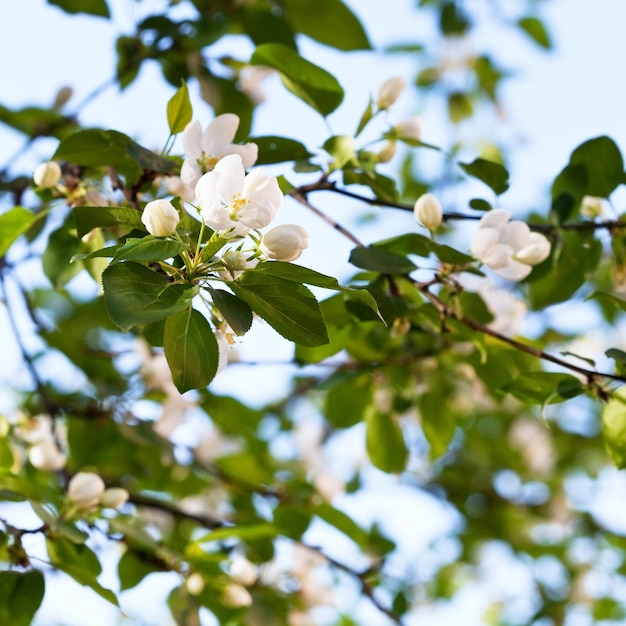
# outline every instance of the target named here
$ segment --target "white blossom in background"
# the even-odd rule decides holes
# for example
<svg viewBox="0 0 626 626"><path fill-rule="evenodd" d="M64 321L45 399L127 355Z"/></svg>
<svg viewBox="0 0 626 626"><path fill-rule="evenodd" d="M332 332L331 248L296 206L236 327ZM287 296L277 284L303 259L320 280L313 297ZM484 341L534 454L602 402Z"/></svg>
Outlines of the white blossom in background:
<svg viewBox="0 0 626 626"><path fill-rule="evenodd" d="M268 258L279 261L288 262L293 261L299 258L304 250L308 247L309 236L307 231L299 225L289 224L282 224L272 229L263 235L261 245L261 249Z"/></svg>
<svg viewBox="0 0 626 626"><path fill-rule="evenodd" d="M174 233L180 220L179 213L169 200L161 199L148 202L145 206L141 218L142 223L145 225L149 233L155 236L166 236Z"/></svg>
<svg viewBox="0 0 626 626"><path fill-rule="evenodd" d="M173 196L177 196L190 203L194 201L195 197L194 189L189 187L185 184L180 176L168 176L165 181L165 186L167 193Z"/></svg>
<svg viewBox="0 0 626 626"><path fill-rule="evenodd" d="M510 444L519 450L526 464L531 471L541 475L545 475L551 471L555 462L555 453L548 428L537 421L526 418L518 418L511 426L508 433L508 437Z"/></svg>
<svg viewBox="0 0 626 626"><path fill-rule="evenodd" d="M472 255L486 265L502 278L513 281L524 280L530 273L533 266L542 262L549 256L551 249L550 243L546 237L540 233L532 232L527 224L521 221L511 221L511 213L502 209L493 209L483 216L479 222L478 229L472 237L470 248Z"/></svg>
<svg viewBox="0 0 626 626"><path fill-rule="evenodd" d="M246 66L240 71L237 84L240 90L246 94L255 105L261 104L266 100L266 96L262 88L263 81L277 72L271 68L263 66Z"/></svg>
<svg viewBox="0 0 626 626"><path fill-rule="evenodd" d="M200 122L196 120L189 123L184 130L182 139L184 152L186 157L181 168L181 178L184 184L191 190L195 188L202 175L213 170L222 158L229 155L239 155L245 170L251 168L257 160L258 154L258 146L253 143L238 145L232 143L240 123L239 117L231 113L226 113L216 117L203 132Z"/></svg>
<svg viewBox="0 0 626 626"><path fill-rule="evenodd" d="M283 194L274 176L264 176L262 168L247 175L241 158L237 153L222 158L211 172L203 175L196 186L196 194L204 223L228 237L244 236L252 229L264 228L274 219L284 200Z"/></svg>
<svg viewBox="0 0 626 626"><path fill-rule="evenodd" d="M64 468L67 462L67 457L61 452L53 438L51 437L33 445L28 451L28 458L31 464L39 470L48 471L59 471Z"/></svg>
<svg viewBox="0 0 626 626"><path fill-rule="evenodd" d="M242 585L235 583L229 583L224 589L222 593L222 600L225 605L232 608L236 608L248 606L252 605L252 597L247 589Z"/></svg>
<svg viewBox="0 0 626 626"><path fill-rule="evenodd" d="M36 185L41 188L51 188L55 186L62 176L62 171L60 165L54 161L49 161L39 165L35 170L33 175L33 179Z"/></svg>
<svg viewBox="0 0 626 626"><path fill-rule="evenodd" d="M186 578L185 586L189 594L193 596L197 596L203 591L205 586L205 582L203 577L199 572L194 572Z"/></svg>
<svg viewBox="0 0 626 626"><path fill-rule="evenodd" d="M24 442L31 444L36 444L53 437L52 430L53 423L51 417L45 414L40 414L21 421L20 424L13 429L13 434Z"/></svg>
<svg viewBox="0 0 626 626"><path fill-rule="evenodd" d="M581 214L592 219L599 217L603 214L605 207L605 201L603 198L587 195L582 198L580 209Z"/></svg>
<svg viewBox="0 0 626 626"><path fill-rule="evenodd" d="M257 570L253 563L244 557L240 556L236 556L231 561L229 569L229 575L234 582L245 586L251 586L257 581L258 577Z"/></svg>
<svg viewBox="0 0 626 626"><path fill-rule="evenodd" d="M100 498L99 503L103 508L119 509L129 500L129 493L125 488L114 487L112 488L107 488Z"/></svg>
<svg viewBox="0 0 626 626"><path fill-rule="evenodd" d="M89 472L79 472L73 476L69 482L67 490L67 499L81 509L88 510L96 507L105 491L105 483L99 475Z"/></svg>
<svg viewBox="0 0 626 626"><path fill-rule="evenodd" d="M380 87L377 96L377 106L379 110L385 110L395 103L398 98L404 90L406 85L405 78L398 76L387 79Z"/></svg>
<svg viewBox="0 0 626 626"><path fill-rule="evenodd" d="M422 123L420 117L415 116L404 120L396 124L394 128L396 134L398 138L416 141L420 141L422 132Z"/></svg>
<svg viewBox="0 0 626 626"><path fill-rule="evenodd" d="M527 304L506 290L496 286L489 279L476 277L478 284L476 290L483 300L494 318L487 326L498 333L511 337L515 336L520 334L524 318L528 310Z"/></svg>
<svg viewBox="0 0 626 626"><path fill-rule="evenodd" d="M414 216L417 221L431 232L437 229L442 222L443 216L443 212L442 207L437 197L430 193L425 193L418 198L414 206Z"/></svg>
<svg viewBox="0 0 626 626"><path fill-rule="evenodd" d="M376 155L376 159L377 163L387 163L391 161L396 152L396 142L389 140L382 147Z"/></svg>
<svg viewBox="0 0 626 626"><path fill-rule="evenodd" d="M240 441L234 438L223 435L219 428L213 424L210 430L202 434L199 439L198 444L193 448L194 455L198 462L206 465L210 465L216 461L219 457L236 453L242 450L242 445Z"/></svg>
<svg viewBox="0 0 626 626"><path fill-rule="evenodd" d="M162 409L161 414L154 423L154 429L161 437L168 438L176 428L185 422L187 410L195 407L196 403L181 395L176 388L175 390L167 394L164 400L161 404Z"/></svg>

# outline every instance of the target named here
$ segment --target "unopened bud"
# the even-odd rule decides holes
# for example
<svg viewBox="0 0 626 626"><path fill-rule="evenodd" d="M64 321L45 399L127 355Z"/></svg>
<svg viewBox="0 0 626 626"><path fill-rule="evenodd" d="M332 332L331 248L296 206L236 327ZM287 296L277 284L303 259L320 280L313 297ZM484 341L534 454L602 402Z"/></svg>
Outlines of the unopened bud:
<svg viewBox="0 0 626 626"><path fill-rule="evenodd" d="M129 494L127 490L123 488L107 488L100 498L100 505L105 508L118 509L122 507L129 499Z"/></svg>
<svg viewBox="0 0 626 626"><path fill-rule="evenodd" d="M49 161L39 165L35 170L33 175L33 179L36 185L41 188L49 188L54 187L62 176L62 171L60 165L54 161Z"/></svg>
<svg viewBox="0 0 626 626"><path fill-rule="evenodd" d="M433 194L427 193L419 197L414 206L414 214L417 221L430 231L435 231L442 222L443 214L441 205L438 199Z"/></svg>
<svg viewBox="0 0 626 626"><path fill-rule="evenodd" d="M169 200L159 199L147 203L142 213L141 220L150 234L157 236L166 236L174 233L180 219L179 213Z"/></svg>
<svg viewBox="0 0 626 626"><path fill-rule="evenodd" d="M389 108L398 98L404 89L406 84L404 78L400 77L393 77L386 80L380 87L378 92L377 105L379 110L384 110Z"/></svg>
<svg viewBox="0 0 626 626"><path fill-rule="evenodd" d="M73 476L68 485L67 498L79 508L89 510L96 507L105 491L105 484L101 477L94 473L86 472L79 472Z"/></svg>
<svg viewBox="0 0 626 626"><path fill-rule="evenodd" d="M224 589L222 595L223 604L231 608L236 608L248 606L252 605L252 597L247 589L242 585L234 583L229 583Z"/></svg>
<svg viewBox="0 0 626 626"><path fill-rule="evenodd" d="M247 559L243 557L235 557L230 564L230 570L229 570L231 579L236 583L247 586L254 584L257 579L257 572L255 566Z"/></svg>
<svg viewBox="0 0 626 626"><path fill-rule="evenodd" d="M261 245L261 249L270 259L274 259L278 261L288 262L293 261L300 257L302 251L308 247L308 234L306 230L298 225L288 224L283 224L274 228L264 235Z"/></svg>
<svg viewBox="0 0 626 626"><path fill-rule="evenodd" d="M387 141L383 146L376 156L376 161L379 163L387 163L392 159L395 154L396 150L396 141Z"/></svg>
<svg viewBox="0 0 626 626"><path fill-rule="evenodd" d="M399 138L407 140L420 141L422 130L422 124L419 117L416 116L400 122L395 126L395 132Z"/></svg>

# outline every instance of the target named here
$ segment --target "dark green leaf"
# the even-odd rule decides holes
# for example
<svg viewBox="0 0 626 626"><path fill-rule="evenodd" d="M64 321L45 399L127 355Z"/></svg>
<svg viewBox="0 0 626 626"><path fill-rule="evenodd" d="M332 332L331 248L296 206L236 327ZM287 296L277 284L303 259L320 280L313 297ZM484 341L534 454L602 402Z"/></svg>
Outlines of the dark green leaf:
<svg viewBox="0 0 626 626"><path fill-rule="evenodd" d="M283 0L286 8L285 17L293 26L295 31L305 34L319 42L344 51L370 49L370 45L366 34L356 15L340 0Z"/></svg>
<svg viewBox="0 0 626 626"><path fill-rule="evenodd" d="M470 200L469 205L472 209L480 211L489 211L493 208L491 204L485 200L479 198L475 198Z"/></svg>
<svg viewBox="0 0 626 626"><path fill-rule="evenodd" d="M430 391L420 395L418 402L418 406L421 424L425 436L430 446L430 459L436 459L446 453L455 433L457 423L451 407L442 394L437 391Z"/></svg>
<svg viewBox="0 0 626 626"><path fill-rule="evenodd" d="M398 192L395 180L391 178L375 172L367 171L361 171L353 169L346 169L343 173L343 178L344 184L348 185L355 184L367 186L371 189L377 199L385 201L394 202L398 200Z"/></svg>
<svg viewBox="0 0 626 626"><path fill-rule="evenodd" d="M107 311L112 321L123 330L128 330L133 326L154 322L165 318L188 307L198 288L188 284L170 284L166 276L156 273L142 265L130 261L110 265L103 273L104 300Z"/></svg>
<svg viewBox="0 0 626 626"><path fill-rule="evenodd" d="M105 0L47 0L49 4L59 7L67 13L72 14L81 13L108 18L110 17L109 9Z"/></svg>
<svg viewBox="0 0 626 626"><path fill-rule="evenodd" d="M160 173L166 173L170 172L176 167L176 163L157 154L150 150L145 148L133 140L129 140L127 147L127 153L142 169L149 170Z"/></svg>
<svg viewBox="0 0 626 626"><path fill-rule="evenodd" d="M259 153L256 165L306 160L313 156L306 148L303 144L292 139L276 136L262 136L260 137L251 137L249 141L256 143L259 149Z"/></svg>
<svg viewBox="0 0 626 626"><path fill-rule="evenodd" d="M605 446L610 457L618 469L624 469L626 466L626 387L622 387L614 393L604 407L602 414L602 430Z"/></svg>
<svg viewBox="0 0 626 626"><path fill-rule="evenodd" d="M276 537L278 533L277 528L271 524L267 523L259 523L257 524L232 526L216 529L198 539L195 543L199 545L209 542L216 541L222 541L226 539L235 538L241 539L247 541L253 541L258 539L271 538Z"/></svg>
<svg viewBox="0 0 626 626"><path fill-rule="evenodd" d="M440 244L425 236L418 233L408 233L375 243L375 247L390 251L399 254L413 254L426 258L433 254L442 262L457 265L463 265L475 262L472 257L444 244Z"/></svg>
<svg viewBox="0 0 626 626"><path fill-rule="evenodd" d="M72 208L72 213L78 236L82 237L95 228L100 227L108 227L121 225L125 225L145 231L145 227L141 221L141 216L140 212L129 207L98 207L81 206Z"/></svg>
<svg viewBox="0 0 626 626"><path fill-rule="evenodd" d="M186 83L183 80L180 87L168 102L167 107L167 116L170 133L174 135L183 131L187 124L191 121L193 112L188 90Z"/></svg>
<svg viewBox="0 0 626 626"><path fill-rule="evenodd" d="M373 465L385 473L398 473L404 470L408 462L409 455L401 427L397 419L389 414L377 411L372 405L367 413L366 420L366 446L369 458Z"/></svg>
<svg viewBox="0 0 626 626"><path fill-rule="evenodd" d="M113 261L141 261L145 262L165 260L176 256L186 249L186 245L180 241L161 237L154 237L149 235L143 238L132 238L127 240L122 246L117 248L113 257Z"/></svg>
<svg viewBox="0 0 626 626"><path fill-rule="evenodd" d="M517 376L501 388L525 404L550 404L559 403L581 394L584 390L580 381L572 375L547 372L533 372Z"/></svg>
<svg viewBox="0 0 626 626"><path fill-rule="evenodd" d="M213 379L216 373L219 360L218 344L213 331L209 323L203 315L191 307L167 318L164 333L164 350L171 371L174 384L181 393L191 389L200 389L206 387Z"/></svg>
<svg viewBox="0 0 626 626"><path fill-rule="evenodd" d="M282 15L274 13L271 8L261 8L253 5L243 7L241 14L241 19L243 27L245 31L256 46L266 43L277 43L282 44L297 51L297 46L294 37L294 32L288 21Z"/></svg>
<svg viewBox="0 0 626 626"><path fill-rule="evenodd" d="M408 274L418 267L407 258L379 247L371 246L360 246L352 250L349 260L353 265L360 268L385 274Z"/></svg>
<svg viewBox="0 0 626 626"><path fill-rule="evenodd" d="M570 158L570 165L581 165L585 167L588 179L585 194L593 196L607 198L624 179L624 164L621 152L613 140L606 136L601 136L585 142L576 148Z"/></svg>
<svg viewBox="0 0 626 626"><path fill-rule="evenodd" d="M373 399L373 390L372 379L368 376L352 374L341 378L339 382L329 389L324 396L324 414L330 423L340 428L347 428L365 419L366 412Z"/></svg>
<svg viewBox="0 0 626 626"><path fill-rule="evenodd" d="M137 552L128 548L120 559L118 565L118 574L120 581L120 590L124 591L137 585L148 575L162 570L157 560L148 552Z"/></svg>
<svg viewBox="0 0 626 626"><path fill-rule="evenodd" d="M37 570L31 570L25 573L9 571L0 571L0 623L12 626L30 626L34 617L43 599L45 587L45 582L42 573Z"/></svg>
<svg viewBox="0 0 626 626"><path fill-rule="evenodd" d="M56 289L59 289L80 272L83 268L83 264L79 262L75 263L69 263L78 250L81 242L73 233L68 220L58 229L52 232L48 240L48 244L42 256L42 262L44 273Z"/></svg>
<svg viewBox="0 0 626 626"><path fill-rule="evenodd" d="M518 20L518 25L536 44L545 49L551 49L552 43L548 32L543 22L535 17L526 17Z"/></svg>
<svg viewBox="0 0 626 626"><path fill-rule="evenodd" d="M253 311L262 317L278 332L290 341L308 346L314 346L326 344L329 340L324 320L321 314L319 304L311 292L303 285L259 271L246 271L239 279L230 284L235 294L248 303Z"/></svg>
<svg viewBox="0 0 626 626"><path fill-rule="evenodd" d="M290 91L324 116L326 116L335 110L342 102L344 93L336 78L325 70L304 59L288 47L278 44L264 44L257 47L250 60L250 64L266 66L273 68L280 72L284 84Z"/></svg>
<svg viewBox="0 0 626 626"><path fill-rule="evenodd" d="M508 189L509 185L508 181L509 175L508 171L501 164L486 160L482 158L478 158L470 163L465 163L459 162L459 166L469 175L480 180L486 184L498 195L503 193Z"/></svg>
<svg viewBox="0 0 626 626"><path fill-rule="evenodd" d="M223 316L225 320L235 333L239 336L244 335L250 328L252 324L253 318L252 312L249 306L245 301L224 290L216 289L210 289L210 291L213 302Z"/></svg>

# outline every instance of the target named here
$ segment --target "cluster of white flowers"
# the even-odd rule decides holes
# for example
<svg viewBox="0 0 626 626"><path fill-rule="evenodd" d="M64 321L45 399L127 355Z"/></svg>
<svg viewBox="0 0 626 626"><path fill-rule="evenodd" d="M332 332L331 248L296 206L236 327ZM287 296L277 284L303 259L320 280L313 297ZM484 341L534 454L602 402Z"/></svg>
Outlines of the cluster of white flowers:
<svg viewBox="0 0 626 626"><path fill-rule="evenodd" d="M116 487L107 489L105 483L99 475L91 472L79 472L71 478L68 484L66 497L68 501L77 509L84 512L94 511L97 507L118 509L129 500L129 495L126 489Z"/></svg>
<svg viewBox="0 0 626 626"><path fill-rule="evenodd" d="M511 213L502 209L493 209L483 216L479 223L478 229L472 238L470 247L472 255L486 265L502 278L513 281L521 281L529 275L533 266L539 264L549 256L551 249L550 243L546 237L540 233L532 232L527 224L521 221L511 221Z"/></svg>
<svg viewBox="0 0 626 626"><path fill-rule="evenodd" d="M59 471L65 467L67 459L58 446L53 433L53 421L49 415L41 414L33 417L25 418L19 425L14 428L13 434L22 441L30 445L28 452L28 458L32 465L38 469L48 471Z"/></svg>

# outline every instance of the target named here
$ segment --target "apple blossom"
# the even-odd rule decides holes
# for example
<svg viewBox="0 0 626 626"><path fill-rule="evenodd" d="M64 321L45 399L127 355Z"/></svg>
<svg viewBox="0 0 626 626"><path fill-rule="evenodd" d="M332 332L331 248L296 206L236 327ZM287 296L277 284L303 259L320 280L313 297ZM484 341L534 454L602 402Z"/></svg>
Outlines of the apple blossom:
<svg viewBox="0 0 626 626"><path fill-rule="evenodd" d="M191 189L195 188L199 180L204 173L212 171L220 160L225 156L236 154L240 156L245 170L249 169L256 161L258 154L258 146L253 143L238 145L232 143L234 139L240 121L237 115L230 113L226 113L216 117L203 132L199 120L191 121L183 131L183 146L186 157L181 168L181 180Z"/></svg>
<svg viewBox="0 0 626 626"><path fill-rule="evenodd" d="M441 205L438 199L433 194L425 193L419 197L414 206L414 216L419 223L430 231L435 231L442 222L443 214Z"/></svg>
<svg viewBox="0 0 626 626"><path fill-rule="evenodd" d="M304 249L308 248L308 234L306 230L299 225L289 224L283 224L272 229L264 235L261 244L261 249L268 258L286 262L293 261L300 257Z"/></svg>
<svg viewBox="0 0 626 626"><path fill-rule="evenodd" d="M129 494L127 490L123 488L107 488L100 498L99 502L102 507L114 509L119 509L129 500Z"/></svg>
<svg viewBox="0 0 626 626"><path fill-rule="evenodd" d="M252 597L247 589L242 585L235 583L229 583L224 589L222 593L222 600L225 605L231 608L236 608L248 606L252 605Z"/></svg>
<svg viewBox="0 0 626 626"><path fill-rule="evenodd" d="M261 88L261 83L272 74L276 72L274 69L263 66L246 66L240 71L237 85L241 91L247 95L253 103L258 105L266 100L265 94Z"/></svg>
<svg viewBox="0 0 626 626"><path fill-rule="evenodd" d="M421 140L422 126L421 119L415 115L414 117L404 120L396 124L394 128L396 134L398 138L403 139L417 141Z"/></svg>
<svg viewBox="0 0 626 626"><path fill-rule="evenodd" d="M493 270L500 276L508 280L517 281L524 279L529 275L533 266L543 261L549 256L551 249L550 243L544 235L531 231L529 227L525 222L517 221L510 221L511 213L502 209L494 209L481 218L478 229L473 236L470 247L472 255Z"/></svg>
<svg viewBox="0 0 626 626"><path fill-rule="evenodd" d="M398 98L404 89L406 85L405 79L399 76L388 78L381 86L378 91L377 104L379 110L384 110L389 108Z"/></svg>
<svg viewBox="0 0 626 626"><path fill-rule="evenodd" d="M41 414L28 418L13 429L13 434L23 441L30 444L36 444L48 439L52 439L52 420L49 415L44 414Z"/></svg>
<svg viewBox="0 0 626 626"><path fill-rule="evenodd" d="M40 470L49 471L59 471L65 467L67 460L66 456L60 451L52 436L49 438L41 441L32 446L28 451L28 456L29 460L33 466Z"/></svg>
<svg viewBox="0 0 626 626"><path fill-rule="evenodd" d="M392 159L395 154L396 150L396 142L391 140L386 142L376 155L376 163L388 163Z"/></svg>
<svg viewBox="0 0 626 626"><path fill-rule="evenodd" d="M174 233L180 219L179 213L169 200L159 199L148 202L144 208L141 219L149 233L155 236L166 236Z"/></svg>
<svg viewBox="0 0 626 626"><path fill-rule="evenodd" d="M35 170L33 175L33 179L36 185L41 188L49 188L54 187L62 176L62 171L60 165L54 161L49 161L39 165Z"/></svg>
<svg viewBox="0 0 626 626"><path fill-rule="evenodd" d="M244 236L251 230L266 227L274 218L282 205L284 197L275 176L265 176L262 169L246 175L241 157L237 153L222 158L212 171L202 176L196 187L196 194L204 223L228 237Z"/></svg>
<svg viewBox="0 0 626 626"><path fill-rule="evenodd" d="M105 484L101 477L94 473L88 472L79 472L73 476L69 482L67 492L67 498L80 509L89 510L96 507L105 491Z"/></svg>
<svg viewBox="0 0 626 626"><path fill-rule="evenodd" d="M195 572L189 575L185 583L186 588L188 593L193 596L197 596L203 591L205 586L205 582L203 577L199 572Z"/></svg>
<svg viewBox="0 0 626 626"><path fill-rule="evenodd" d="M244 557L234 557L230 564L229 572L231 579L235 582L245 586L249 586L254 584L258 577L257 571L253 563Z"/></svg>

